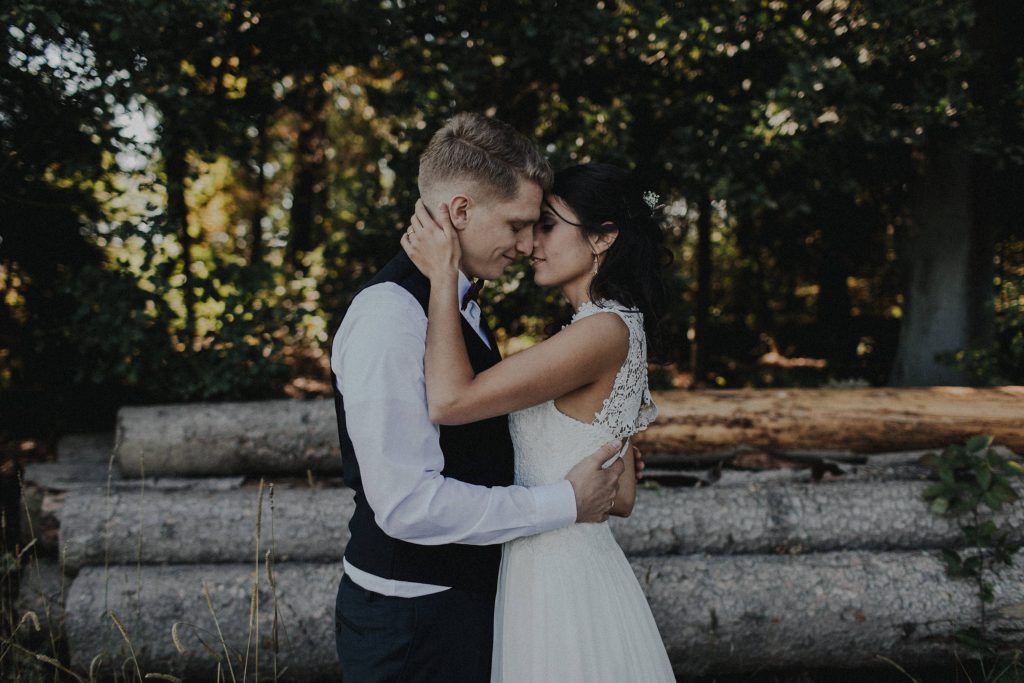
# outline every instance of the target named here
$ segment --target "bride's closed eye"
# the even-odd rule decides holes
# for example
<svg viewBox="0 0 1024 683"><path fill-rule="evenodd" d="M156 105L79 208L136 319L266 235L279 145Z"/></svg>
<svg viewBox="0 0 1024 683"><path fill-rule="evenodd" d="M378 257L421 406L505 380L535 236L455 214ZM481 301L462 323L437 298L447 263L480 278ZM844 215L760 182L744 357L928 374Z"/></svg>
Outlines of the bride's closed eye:
<svg viewBox="0 0 1024 683"><path fill-rule="evenodd" d="M550 233L554 226L554 221L546 221L542 220L537 224L537 228L543 233Z"/></svg>

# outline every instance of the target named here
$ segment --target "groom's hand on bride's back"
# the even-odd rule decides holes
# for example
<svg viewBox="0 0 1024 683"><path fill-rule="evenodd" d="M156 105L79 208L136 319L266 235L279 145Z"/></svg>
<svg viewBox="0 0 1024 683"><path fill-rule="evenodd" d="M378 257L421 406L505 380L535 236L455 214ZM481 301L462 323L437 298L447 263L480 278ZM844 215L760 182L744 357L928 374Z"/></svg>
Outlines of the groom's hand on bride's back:
<svg viewBox="0 0 1024 683"><path fill-rule="evenodd" d="M603 522L607 520L618 489L618 480L625 468L621 458L606 468L601 467L622 448L621 442L615 441L609 443L574 466L565 477L572 485L576 500L577 513L576 522L589 523Z"/></svg>

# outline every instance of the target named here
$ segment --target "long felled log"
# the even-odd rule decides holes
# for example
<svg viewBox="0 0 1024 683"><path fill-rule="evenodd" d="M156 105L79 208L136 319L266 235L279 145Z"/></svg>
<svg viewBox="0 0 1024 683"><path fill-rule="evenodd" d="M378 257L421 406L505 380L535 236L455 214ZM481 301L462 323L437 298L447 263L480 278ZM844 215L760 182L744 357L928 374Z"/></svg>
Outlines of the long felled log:
<svg viewBox="0 0 1024 683"><path fill-rule="evenodd" d="M880 654L904 666L951 662L955 653L954 634L959 629L980 626L981 605L974 582L949 579L937 551L878 553L855 551L792 556L724 556L633 559L633 564L654 611L669 654L678 672L697 674L751 671L763 668L812 666L828 668L890 666L877 658ZM1002 571L993 581L995 600L988 607L988 633L995 644L1018 650L1024 642L1024 568L1018 565Z"/></svg>
<svg viewBox="0 0 1024 683"><path fill-rule="evenodd" d="M660 392L654 396L659 408L659 419L635 441L648 450L671 453L694 453L728 450L742 444L769 450L804 449L874 452L936 448L963 441L973 434L991 434L995 441L1018 453L1024 452L1024 386L988 388L938 387L915 389L894 388L725 390L692 392Z"/></svg>
<svg viewBox="0 0 1024 683"><path fill-rule="evenodd" d="M115 449L119 466L125 476L205 476L231 474L328 472L340 473L341 463L337 429L332 401L319 400L281 400L238 403L200 403L145 407L126 407L119 410Z"/></svg>
<svg viewBox="0 0 1024 683"><path fill-rule="evenodd" d="M993 434L996 442L1024 453L1024 387L990 388L938 387L925 389L763 390L680 391L655 393L661 416L636 442L647 451L680 454L730 450L742 444L770 450L850 450L867 453L942 447L978 433ZM116 451L118 463L125 476L198 476L265 473L339 472L340 462L333 406L330 400L247 402L123 408L119 414Z"/></svg>
<svg viewBox="0 0 1024 683"><path fill-rule="evenodd" d="M242 680L243 667L247 669L246 680L275 680L274 671L284 672L283 681L335 681L340 679L335 650L334 623L335 596L341 574L341 563L323 564L289 563L274 569L273 587L268 579L265 563L261 563L257 615L250 628L250 609L256 564L245 565L199 565L132 568L123 566L86 567L74 581L66 599L65 627L73 668L87 671L95 655L104 655L103 665L120 669L132 656L111 615L123 625L140 664L142 677L149 673L170 674L197 681ZM250 656L247 666L243 661L246 651ZM221 668L219 680L216 674L219 659ZM185 652L176 650L175 639Z"/></svg>
<svg viewBox="0 0 1024 683"><path fill-rule="evenodd" d="M919 549L957 546L961 535L954 521L931 513L922 497L925 481L895 481L891 482L761 485L688 489L641 489L634 513L629 519L612 518L613 530L624 550L630 555L664 555L690 553L797 553L849 549ZM250 488L216 492L199 491L126 493L74 492L67 495L61 517L61 543L67 568L100 563L202 563L248 561L256 552L257 490ZM347 523L353 511L352 492L345 488L299 489L277 488L272 498L264 492L260 547L279 560L318 562L339 561L348 537ZM1006 507L997 520L1012 542L1024 542L1024 503Z"/></svg>
<svg viewBox="0 0 1024 683"><path fill-rule="evenodd" d="M115 492L108 496L102 491L78 491L67 494L61 514L60 534L65 566L73 571L85 564L116 563L193 563L244 562L253 558L256 551L257 523L260 495L256 487L222 491L181 491ZM259 526L259 541L262 551L271 550L276 561L339 562L349 537L348 524L354 507L352 490L345 488L302 489L274 487L273 492L264 488Z"/></svg>
<svg viewBox="0 0 1024 683"><path fill-rule="evenodd" d="M670 558L634 558L633 567L648 596L677 674L744 671L765 667L818 666L853 667L880 665L879 654L905 665L951 661L955 630L979 624L980 606L973 582L947 578L937 551L887 553L842 552L792 556L690 556ZM340 573L340 566L293 563L276 568L272 587L264 569L260 576L258 637L248 618L255 565L212 565L165 567L87 567L72 584L67 603L66 626L73 665L85 668L97 653L118 665L131 655L108 613L116 614L134 645L143 673L170 673L199 680L213 680L218 656L229 651L235 671L242 670L241 654L250 650L248 669L252 673L258 644L260 673L270 679L275 657L273 633L277 633L276 666L292 680L336 680L332 611ZM1009 646L1024 646L1024 569L1015 566L994 578L995 601L988 608L991 632ZM171 629L176 622L175 636L185 653L176 652ZM210 593L216 624L204 595L204 585Z"/></svg>

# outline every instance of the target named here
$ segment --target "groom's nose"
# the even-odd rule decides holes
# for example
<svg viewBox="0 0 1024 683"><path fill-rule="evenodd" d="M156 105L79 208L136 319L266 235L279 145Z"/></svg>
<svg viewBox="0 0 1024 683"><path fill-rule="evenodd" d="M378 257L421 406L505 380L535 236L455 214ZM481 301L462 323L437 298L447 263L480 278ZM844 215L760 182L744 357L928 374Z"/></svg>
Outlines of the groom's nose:
<svg viewBox="0 0 1024 683"><path fill-rule="evenodd" d="M520 229L516 236L516 249L518 253L527 256L531 256L533 249L533 231L530 229Z"/></svg>

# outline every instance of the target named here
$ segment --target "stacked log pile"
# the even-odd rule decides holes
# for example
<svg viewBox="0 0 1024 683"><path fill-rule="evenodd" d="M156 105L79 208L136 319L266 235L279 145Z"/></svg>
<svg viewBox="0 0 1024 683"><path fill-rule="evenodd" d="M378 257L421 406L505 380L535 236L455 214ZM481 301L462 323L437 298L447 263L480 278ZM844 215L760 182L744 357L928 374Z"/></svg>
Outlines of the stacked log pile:
<svg viewBox="0 0 1024 683"><path fill-rule="evenodd" d="M642 440L655 478L688 463L687 476L713 484L699 487L642 486L634 515L611 524L647 595L678 675L793 667L857 667L885 665L882 656L907 667L953 659L953 633L981 622L981 605L975 584L947 577L939 549L960 546L961 532L954 522L930 513L922 497L926 471L917 461L924 450L881 453L890 442L868 423L872 404L899 448L939 448L978 432L993 433L999 443L1024 452L1024 391L994 390L957 398L962 418L941 396L929 407L923 393L887 391L889 405L872 389L792 395L794 415L786 417L780 392L716 392L656 396L663 414ZM110 667L137 660L140 670L206 680L231 667L289 680L337 680L332 615L353 498L337 476L337 441L330 402L309 401L129 408L121 411L112 469L94 467L91 481L55 493L53 472L37 476L36 489L49 489L38 508L59 511L59 545L65 574L73 578L64 601L66 634L73 665L86 671L98 653ZM1015 565L993 577L995 602L987 606L989 630L1011 647L1024 645L1024 569ZM828 466L757 472L719 471L715 460L742 446ZM996 519L1014 542L1024 543L1024 506L1015 503ZM988 406L975 415L975 400Z"/></svg>

